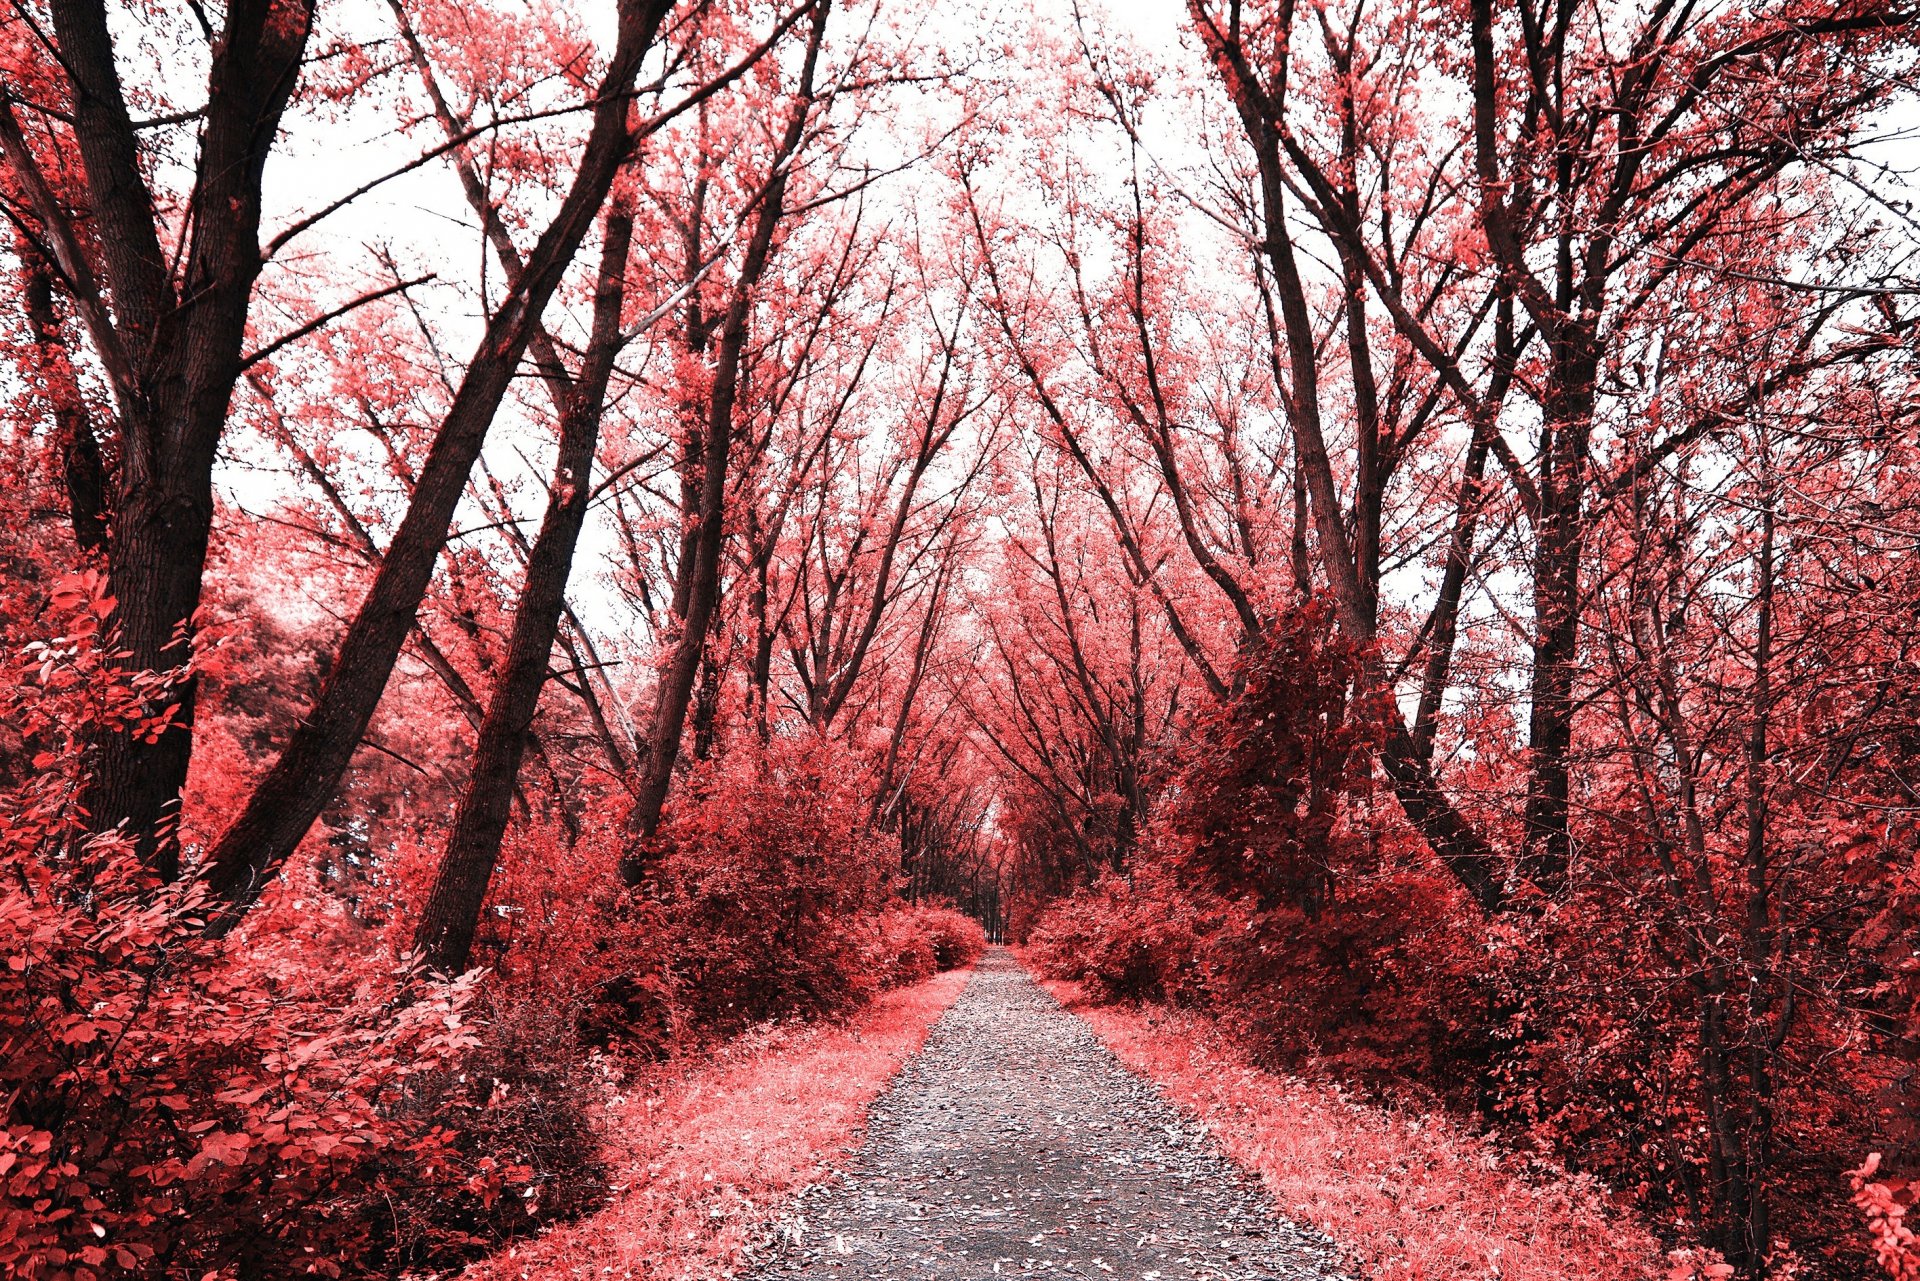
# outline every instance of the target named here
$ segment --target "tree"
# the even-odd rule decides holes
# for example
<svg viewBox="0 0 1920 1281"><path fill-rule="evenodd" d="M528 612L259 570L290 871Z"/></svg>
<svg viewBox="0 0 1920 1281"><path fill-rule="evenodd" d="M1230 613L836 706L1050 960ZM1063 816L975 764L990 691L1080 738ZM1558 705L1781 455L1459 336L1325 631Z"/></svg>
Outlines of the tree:
<svg viewBox="0 0 1920 1281"><path fill-rule="evenodd" d="M464 970L506 825L516 780L540 695L548 679L551 654L564 602L567 577L587 508L600 417L613 367L621 346L624 281L632 235L632 215L616 207L606 220L591 334L581 373L562 412L559 446L546 514L530 551L506 657L479 730L471 775L416 933L416 946L432 966L448 974Z"/></svg>
<svg viewBox="0 0 1920 1281"><path fill-rule="evenodd" d="M205 100L173 120L135 121L122 79L119 48L103 3L61 0L48 6L51 38L38 18L19 14L13 44L29 61L7 69L9 84L0 97L0 145L11 181L8 214L33 247L29 302L49 363L63 358L45 279L54 273L79 320L112 400L113 476L103 483L94 464L103 454L95 427L61 391L72 458L69 500L79 529L105 523L105 548L123 670L156 674L148 685L168 728L148 739L103 732L85 803L94 832L126 830L148 866L164 880L178 875L178 806L190 759L196 690L191 644L214 511L212 473L236 385L253 358L244 351L254 289L265 261L259 240L264 168L300 73L314 13L306 3L252 0L227 7L220 32L202 26L209 57ZM188 122L198 127L186 150L193 181L184 194L157 190L150 173L155 139ZM179 250L167 249L178 227L186 230ZM80 173L66 171L64 156L78 156Z"/></svg>
<svg viewBox="0 0 1920 1281"><path fill-rule="evenodd" d="M337 783L359 742L409 630L447 536L450 519L500 403L545 308L585 236L634 142L628 94L672 0L628 0L620 5L616 44L593 101L592 126L568 193L493 314L420 472L403 519L359 610L337 650L329 677L278 758L210 852L208 880L232 909L243 909L257 897L271 873L293 852Z"/></svg>
<svg viewBox="0 0 1920 1281"><path fill-rule="evenodd" d="M808 131L816 100L816 76L831 0L818 0L807 7L812 25L785 127L766 160L764 189L760 192L740 265L730 285L716 335L709 335L707 323L691 303L685 333L688 358L705 357L712 338L712 369L704 400L688 406L699 428L689 431L683 467L688 493L688 531L681 548L673 595L675 635L662 670L629 824L639 841L650 839L657 830L679 752L688 706L720 595L727 491L741 366L749 334L755 290L773 253L776 232L785 213L790 175ZM644 873L645 860L636 850L622 860L622 876L632 883ZM704 212L696 207L693 225L697 229Z"/></svg>

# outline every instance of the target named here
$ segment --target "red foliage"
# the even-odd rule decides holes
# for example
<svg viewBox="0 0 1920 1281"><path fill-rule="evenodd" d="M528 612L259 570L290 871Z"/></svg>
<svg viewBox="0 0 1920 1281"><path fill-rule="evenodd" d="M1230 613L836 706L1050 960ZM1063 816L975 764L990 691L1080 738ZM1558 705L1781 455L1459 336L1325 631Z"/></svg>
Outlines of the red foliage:
<svg viewBox="0 0 1920 1281"><path fill-rule="evenodd" d="M698 767L660 829L649 894L666 920L679 1004L700 1026L728 1031L767 1019L849 1009L877 989L867 966L866 921L886 905L889 844L865 826L867 800L854 773L825 745L780 743L764 749L752 740Z"/></svg>
<svg viewBox="0 0 1920 1281"><path fill-rule="evenodd" d="M1915 1281L1920 1278L1920 1237L1904 1220L1916 1201L1920 1199L1920 1190L1911 1179L1875 1179L1881 1160L1881 1153L1872 1153L1858 1169L1849 1172L1854 1202L1865 1218L1875 1259L1894 1281Z"/></svg>
<svg viewBox="0 0 1920 1281"><path fill-rule="evenodd" d="M983 955L987 945L984 929L979 922L940 902L923 902L888 910L874 921L874 964L883 986L891 987L920 981L936 973L970 966Z"/></svg>
<svg viewBox="0 0 1920 1281"><path fill-rule="evenodd" d="M1756 0L1736 5L1186 2L1183 37L1141 50L1090 12L1036 26L868 22L867 5L621 2L592 23L564 4L150 5L99 30L97 5L16 0L0 18L0 274L0 962L0 1270L56 1275L441 1269L608 1194L590 1117L619 1061L672 1073L965 962L1007 931L1104 1000L1166 1000L1215 1017L1263 1065L1315 1071L1499 1128L1509 1144L1617 1187L1672 1232L1685 1276L1854 1275L1869 1265L1858 1210L1887 1269L1912 1272L1906 1210L1920 1163L1920 732L1920 493L1911 225L1879 152L1920 67L1920 21L1889 0ZM716 1208L681 1192L647 1240ZM473 977L447 984L404 963L413 946ZM234 933L207 937L208 875Z"/></svg>
<svg viewBox="0 0 1920 1281"><path fill-rule="evenodd" d="M1277 1207L1295 1221L1328 1234L1362 1275L1388 1281L1479 1281L1493 1274L1514 1281L1609 1281L1667 1276L1654 1235L1612 1204L1597 1183L1507 1150L1443 1116L1366 1101L1328 1081L1278 1075L1258 1067L1238 1031L1192 1011L1093 1005L1070 984L1049 985L1129 1067L1154 1081L1177 1105L1199 1118L1239 1164L1260 1176Z"/></svg>
<svg viewBox="0 0 1920 1281"><path fill-rule="evenodd" d="M1260 649L1247 657L1237 698L1195 716L1165 799L1155 816L1157 858L1188 884L1260 914L1281 911L1311 920L1331 904L1346 867L1355 861L1354 840L1343 827L1344 801L1368 782L1377 719L1364 692L1364 651L1331 628L1331 610L1309 603L1290 610L1270 626Z"/></svg>
<svg viewBox="0 0 1920 1281"><path fill-rule="evenodd" d="M79 1277L109 1261L133 1271L159 1267L283 1275L352 1273L395 1248L382 1205L413 1200L422 1180L442 1197L495 1200L516 1171L495 1161L446 1177L455 1135L435 1118L401 1119L418 1079L447 1069L475 1040L462 1017L465 988L424 988L406 972L368 976L336 992L299 991L298 979L231 970L199 936L200 895L141 896L138 874L117 859L93 875L93 902L82 908L51 879L22 890L11 862L0 898L0 950L11 973L0 987L0 1083L14 1099L1 1160L6 1198L0 1213L0 1263L21 1277Z"/></svg>
<svg viewBox="0 0 1920 1281"><path fill-rule="evenodd" d="M1914 1006L1912 844L1871 815L1814 817L1783 796L1769 815L1785 870L1769 886L1798 971L1861 1004L1854 1011L1808 997L1780 1012L1763 997L1727 997L1777 979L1750 973L1755 935L1728 910L1718 933L1692 935L1671 881L1674 850L1631 832L1609 832L1605 860L1574 890L1474 926L1472 947L1462 945L1459 922L1476 914L1458 887L1385 815L1375 818L1363 774L1340 778L1310 835L1302 834L1311 792L1292 778L1333 719L1296 713L1325 682L1309 647L1286 658L1307 695L1253 673L1228 711L1198 717L1129 873L1057 902L1032 935L1034 963L1109 1000L1168 1000L1209 1010L1264 1064L1329 1073L1392 1098L1436 1101L1499 1126L1513 1142L1607 1180L1687 1238L1727 1243L1745 1185L1731 1161L1751 1143L1781 1165L1766 1266L1849 1265L1858 1236L1839 1197L1840 1154L1873 1130L1909 1150L1911 1127L1899 1118ZM1704 853L1701 875L1728 901L1738 903L1739 847ZM1903 1182L1880 1184L1874 1229L1883 1252L1899 1227L1884 1213ZM1647 803L1622 783L1612 814ZM1729 1267L1704 1247L1686 1267ZM1820 1055L1851 1063L1846 1074L1819 1069Z"/></svg>
<svg viewBox="0 0 1920 1281"><path fill-rule="evenodd" d="M1204 925L1194 901L1154 881L1149 889L1143 872L1132 883L1116 876L1105 877L1089 889L1056 902L1041 916L1029 936L1026 953L1041 970L1052 977L1084 983L1101 999L1114 1001L1185 1000L1199 995L1193 972L1194 957Z"/></svg>
<svg viewBox="0 0 1920 1281"><path fill-rule="evenodd" d="M1111 876L1052 907L1031 935L1031 956L1048 974L1086 983L1105 999L1174 1001L1224 1011L1252 1044L1278 1062L1324 1060L1360 1078L1413 1077L1441 1085L1475 1033L1482 963L1459 950L1449 921L1461 908L1458 890L1426 868L1404 866L1369 825L1366 764L1375 724L1358 694L1363 655L1326 628L1325 610L1308 607L1279 621L1270 647L1252 659L1238 700L1196 718L1130 877Z"/></svg>
<svg viewBox="0 0 1920 1281"><path fill-rule="evenodd" d="M0 1155L0 1268L18 1277L79 1280L113 1271L340 1275L393 1252L392 1217L374 1208L411 1199L423 1182L446 1198L493 1202L514 1171L494 1162L446 1176L455 1134L436 1116L402 1116L421 1078L448 1069L475 1041L463 1017L469 985L429 985L371 953L353 967L317 971L270 950L239 961L201 933L205 890L189 882L159 893L117 839L80 842L71 810L76 759L90 731L106 717L122 722L144 704L95 659L103 610L98 579L86 574L61 584L52 606L67 627L58 640L26 649L5 671L9 720L42 743L34 776L7 798L0 838L0 1090L10 1102Z"/></svg>

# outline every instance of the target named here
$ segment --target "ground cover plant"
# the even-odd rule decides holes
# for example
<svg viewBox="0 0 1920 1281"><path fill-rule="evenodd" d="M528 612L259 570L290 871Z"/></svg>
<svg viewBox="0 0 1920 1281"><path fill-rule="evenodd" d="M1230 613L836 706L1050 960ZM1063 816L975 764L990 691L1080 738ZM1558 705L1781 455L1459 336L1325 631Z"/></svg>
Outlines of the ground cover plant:
<svg viewBox="0 0 1920 1281"><path fill-rule="evenodd" d="M1275 1076L1256 1067L1217 1024L1190 1010L1092 1003L1071 983L1055 981L1048 986L1067 1006L1087 1019L1121 1061L1159 1085L1171 1099L1203 1123L1240 1165L1257 1172L1280 1210L1341 1244L1359 1276L1436 1280L1497 1275L1514 1279L1668 1277L1693 1273L1684 1259L1669 1260L1655 1235L1599 1184L1532 1162L1426 1108L1385 1106L1358 1098L1334 1081Z"/></svg>

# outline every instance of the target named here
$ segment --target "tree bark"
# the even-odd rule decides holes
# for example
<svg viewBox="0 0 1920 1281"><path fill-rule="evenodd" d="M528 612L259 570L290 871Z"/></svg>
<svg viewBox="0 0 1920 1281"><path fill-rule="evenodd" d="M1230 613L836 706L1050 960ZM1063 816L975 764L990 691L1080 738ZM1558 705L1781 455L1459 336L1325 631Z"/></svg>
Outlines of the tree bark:
<svg viewBox="0 0 1920 1281"><path fill-rule="evenodd" d="M584 366L561 419L559 445L546 513L530 552L504 664L480 729L469 781L415 935L415 946L430 966L449 975L465 969L510 815L513 790L549 666L565 598L566 584L591 493L591 475L608 384L620 344L620 320L632 227L631 214L617 211L607 219L591 336Z"/></svg>
<svg viewBox="0 0 1920 1281"><path fill-rule="evenodd" d="M674 0L621 0L616 48L598 92L589 136L572 187L492 319L421 469L409 506L314 703L209 858L208 880L227 905L214 929L228 929L300 842L332 794L360 743L432 576L452 517L504 393L540 323L540 318L605 199L632 142L627 122L633 79Z"/></svg>

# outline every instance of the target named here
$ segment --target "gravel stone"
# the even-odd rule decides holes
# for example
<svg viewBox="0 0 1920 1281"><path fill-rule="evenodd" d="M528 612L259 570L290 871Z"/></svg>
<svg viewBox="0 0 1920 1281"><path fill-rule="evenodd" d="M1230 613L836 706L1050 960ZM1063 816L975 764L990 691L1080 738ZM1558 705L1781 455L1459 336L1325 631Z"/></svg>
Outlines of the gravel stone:
<svg viewBox="0 0 1920 1281"><path fill-rule="evenodd" d="M1124 1281L1344 1281L1327 1240L1276 1215L1256 1181L1231 1164L1201 1127L1122 1066L1082 1021L1065 1010L1001 948L983 959L966 989L933 1028L922 1050L873 1108L865 1150L845 1177L804 1193L779 1227L771 1254L752 1275L762 1281L936 1278L958 1281L1045 1275Z"/></svg>

